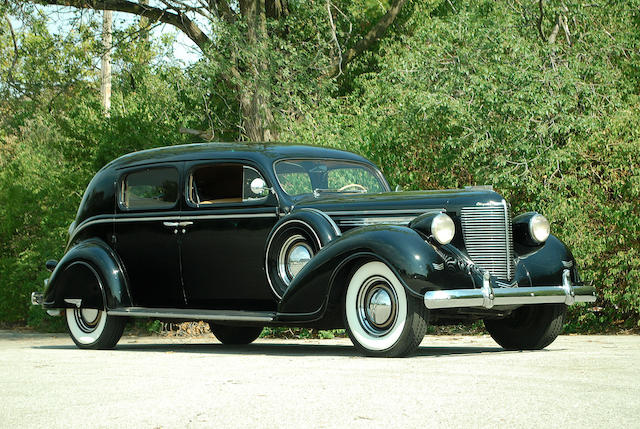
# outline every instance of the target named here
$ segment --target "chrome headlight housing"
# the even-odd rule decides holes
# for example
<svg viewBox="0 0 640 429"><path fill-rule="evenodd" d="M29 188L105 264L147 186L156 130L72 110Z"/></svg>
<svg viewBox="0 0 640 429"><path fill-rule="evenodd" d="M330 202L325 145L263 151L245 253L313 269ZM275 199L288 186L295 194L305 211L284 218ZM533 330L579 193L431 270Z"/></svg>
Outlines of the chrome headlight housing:
<svg viewBox="0 0 640 429"><path fill-rule="evenodd" d="M438 243L443 244L447 244L451 242L455 235L455 225L451 217L444 213L441 213L433 217L431 224L431 233L433 237Z"/></svg>
<svg viewBox="0 0 640 429"><path fill-rule="evenodd" d="M540 214L536 213L529 220L529 233L532 239L537 243L544 243L550 235L550 223L545 217Z"/></svg>
<svg viewBox="0 0 640 429"><path fill-rule="evenodd" d="M548 220L542 215L536 212L527 212L513 218L513 234L514 242L529 246L539 246L546 242L550 234L550 225Z"/></svg>

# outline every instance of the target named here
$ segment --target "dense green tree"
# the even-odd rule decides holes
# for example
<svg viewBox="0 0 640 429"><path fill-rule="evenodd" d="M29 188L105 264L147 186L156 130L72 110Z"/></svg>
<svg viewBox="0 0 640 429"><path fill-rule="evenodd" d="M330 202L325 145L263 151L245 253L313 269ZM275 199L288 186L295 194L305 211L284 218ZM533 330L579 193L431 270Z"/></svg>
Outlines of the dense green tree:
<svg viewBox="0 0 640 429"><path fill-rule="evenodd" d="M521 1L421 0L402 2L346 1L257 2L260 13L249 13L240 2L207 2L208 17L195 18L197 12L164 6L168 14L192 18L206 36L202 59L184 68L172 58L172 36L142 37L138 21L114 28L114 70L111 118L104 118L100 109L98 63L101 53L98 15L76 13L71 32L51 35L43 7L28 3L0 5L0 321L39 324L43 312L28 306L28 294L48 275L41 266L48 257L59 257L84 187L97 169L118 155L144 148L202 140L262 139L278 135L281 140L335 146L365 154L380 165L392 182L414 190L490 183L512 203L513 212L539 210L551 220L553 231L573 249L585 280L599 288L598 305L572 308L570 329L637 328L640 321L640 108L640 2ZM403 5L383 37L363 43L394 6ZM257 23L263 25L253 37L248 27ZM158 16L150 14L147 25L158 25ZM88 7L103 7L105 2L85 2Z"/></svg>
<svg viewBox="0 0 640 429"><path fill-rule="evenodd" d="M302 2L283 0L209 0L163 0L156 5L150 5L148 1L110 0L37 0L37 3L86 9L119 11L144 17L150 25L155 22L166 23L180 30L198 46L206 59L209 71L215 73L215 78L224 84L233 96L226 104L236 104L240 118L236 124L240 137L255 141L271 141L277 136L272 98L282 86L281 75L295 62L295 70L317 80L327 79L342 73L344 67L377 43L397 16L406 0L392 0L388 8L372 17L352 6L361 7L373 2L359 1L346 4L357 13L346 15L340 8L340 2L333 3L329 0ZM350 43L344 44L343 31L335 22L349 21L347 39ZM358 25L355 30L350 20L354 20ZM216 129L211 129L209 134L214 135ZM304 34L297 32L303 26Z"/></svg>

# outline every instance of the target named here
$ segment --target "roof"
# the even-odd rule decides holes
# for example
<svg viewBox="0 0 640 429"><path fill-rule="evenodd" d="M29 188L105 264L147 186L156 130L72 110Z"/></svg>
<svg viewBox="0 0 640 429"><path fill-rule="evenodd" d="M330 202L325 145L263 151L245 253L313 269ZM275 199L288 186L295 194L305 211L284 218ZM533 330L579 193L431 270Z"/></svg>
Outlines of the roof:
<svg viewBox="0 0 640 429"><path fill-rule="evenodd" d="M104 168L118 168L162 162L184 161L204 159L231 158L247 159L262 163L266 162L270 164L279 159L304 158L328 158L345 159L369 163L365 158L351 152L317 146L275 143L198 143L196 144L180 145L163 147L140 151L121 156L107 164Z"/></svg>

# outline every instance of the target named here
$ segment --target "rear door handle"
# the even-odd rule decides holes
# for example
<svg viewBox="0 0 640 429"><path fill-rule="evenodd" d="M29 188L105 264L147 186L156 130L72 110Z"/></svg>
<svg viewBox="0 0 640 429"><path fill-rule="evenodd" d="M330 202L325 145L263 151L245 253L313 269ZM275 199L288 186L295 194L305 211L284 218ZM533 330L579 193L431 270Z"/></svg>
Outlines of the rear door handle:
<svg viewBox="0 0 640 429"><path fill-rule="evenodd" d="M183 221L178 223L177 222L177 226L183 227L193 225L193 222L191 221Z"/></svg>
<svg viewBox="0 0 640 429"><path fill-rule="evenodd" d="M167 227L177 227L181 224L178 222L170 222L167 221L163 222L163 225Z"/></svg>

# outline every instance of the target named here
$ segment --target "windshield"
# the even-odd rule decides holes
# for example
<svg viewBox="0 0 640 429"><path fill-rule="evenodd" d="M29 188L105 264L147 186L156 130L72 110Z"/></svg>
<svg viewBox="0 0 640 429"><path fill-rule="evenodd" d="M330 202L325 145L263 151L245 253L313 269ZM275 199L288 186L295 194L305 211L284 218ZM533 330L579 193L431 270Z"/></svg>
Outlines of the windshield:
<svg viewBox="0 0 640 429"><path fill-rule="evenodd" d="M275 171L279 182L285 192L293 196L305 194L313 194L317 196L322 193L371 193L386 192L386 187L375 170L364 164L340 160L300 159L278 161L275 165Z"/></svg>

